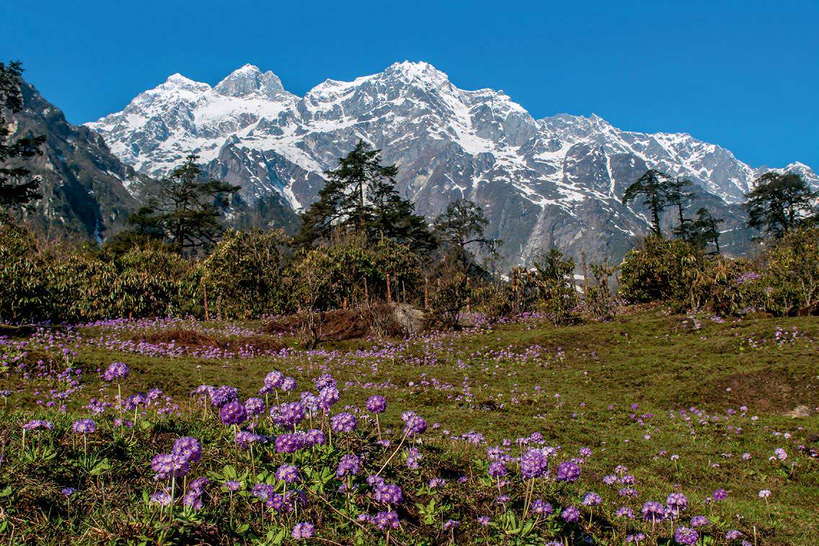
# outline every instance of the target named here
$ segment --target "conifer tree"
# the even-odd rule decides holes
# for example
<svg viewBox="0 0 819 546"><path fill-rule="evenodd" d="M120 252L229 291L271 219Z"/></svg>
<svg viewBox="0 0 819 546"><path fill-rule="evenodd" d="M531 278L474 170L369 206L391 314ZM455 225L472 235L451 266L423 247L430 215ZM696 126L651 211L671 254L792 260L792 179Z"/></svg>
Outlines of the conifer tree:
<svg viewBox="0 0 819 546"><path fill-rule="evenodd" d="M0 208L7 210L18 209L29 205L42 197L39 187L39 179L31 176L30 170L20 163L24 160L42 153L41 147L47 137L29 135L10 140L11 129L5 117L6 112L13 114L22 111L23 101L21 86L22 67L19 62L13 61L6 65L0 61Z"/></svg>
<svg viewBox="0 0 819 546"><path fill-rule="evenodd" d="M415 250L426 250L434 246L434 241L423 217L415 214L413 205L399 195L395 187L395 177L398 171L396 165L381 165L381 150L371 148L361 139L346 157L340 158L338 168L324 172L328 180L319 193L318 198L302 216L303 225L295 240L302 245L311 245L317 241L328 240L334 230L362 234L370 241L376 241L384 237L407 244Z"/></svg>
<svg viewBox="0 0 819 546"><path fill-rule="evenodd" d="M781 238L793 229L810 220L810 216L814 211L815 201L819 194L811 189L809 185L798 174L790 173L782 174L774 172L769 172L758 178L755 182L755 188L746 195L747 200L745 207L748 213L748 223L749 227L761 230L771 235L775 238Z"/></svg>
<svg viewBox="0 0 819 546"><path fill-rule="evenodd" d="M156 195L151 198L148 205L141 208L127 220L130 227L129 233L120 236L124 238L135 235L147 238L161 238L172 247L182 252L203 248L210 248L217 242L224 230L221 220L222 210L229 205L230 197L239 190L239 186L233 186L217 180L201 180L202 171L196 163L198 156L190 155L183 164L176 168L168 178L157 183Z"/></svg>
<svg viewBox="0 0 819 546"><path fill-rule="evenodd" d="M691 189L694 185L690 180L679 177L668 181L666 191L666 201L668 205L676 208L678 217L678 226L674 229L674 233L685 241L690 240L691 236L691 228L692 220L685 217L684 210L696 194Z"/></svg>
<svg viewBox="0 0 819 546"><path fill-rule="evenodd" d="M724 223L724 219L716 218L704 207L697 210L696 215L698 216L692 221L690 221L690 229L689 234L691 243L699 247L703 248L710 243L714 245L716 253L720 254L719 237L719 224Z"/></svg>
<svg viewBox="0 0 819 546"><path fill-rule="evenodd" d="M644 197L643 204L650 209L652 217L652 231L655 236L662 238L662 233L660 225L660 216L662 212L668 204L667 196L668 186L668 177L666 174L654 169L649 169L636 181L627 188L622 199L623 204L627 204L641 195Z"/></svg>

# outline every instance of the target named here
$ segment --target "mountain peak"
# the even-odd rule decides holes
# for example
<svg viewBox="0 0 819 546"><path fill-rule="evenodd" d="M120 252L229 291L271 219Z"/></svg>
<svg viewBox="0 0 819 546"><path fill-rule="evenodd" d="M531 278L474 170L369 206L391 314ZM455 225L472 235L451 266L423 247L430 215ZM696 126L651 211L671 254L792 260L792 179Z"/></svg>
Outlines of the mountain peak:
<svg viewBox="0 0 819 546"><path fill-rule="evenodd" d="M211 88L208 84L197 82L186 77L179 73L175 73L168 77L166 81L158 87L159 89L168 90L181 90L204 91Z"/></svg>
<svg viewBox="0 0 819 546"><path fill-rule="evenodd" d="M449 84L449 79L448 75L426 62L420 61L418 62L404 61L402 62L396 62L385 70L383 74L398 77L409 82L415 80L419 80L437 85Z"/></svg>
<svg viewBox="0 0 819 546"><path fill-rule="evenodd" d="M234 97L244 97L253 94L260 94L268 98L274 98L291 95L283 87L280 78L270 71L263 73L257 66L250 64L246 64L231 73L214 87L214 91L222 95Z"/></svg>

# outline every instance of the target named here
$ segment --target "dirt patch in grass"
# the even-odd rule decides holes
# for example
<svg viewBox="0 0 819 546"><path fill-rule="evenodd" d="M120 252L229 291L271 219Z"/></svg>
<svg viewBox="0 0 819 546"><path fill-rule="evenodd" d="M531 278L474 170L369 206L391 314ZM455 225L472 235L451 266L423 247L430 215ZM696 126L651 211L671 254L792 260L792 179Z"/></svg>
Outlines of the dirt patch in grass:
<svg viewBox="0 0 819 546"><path fill-rule="evenodd" d="M140 338L149 343L159 344L161 343L168 344L173 343L176 345L182 345L188 347L220 347L219 342L213 338L194 331L181 328L175 328L158 332L143 336Z"/></svg>
<svg viewBox="0 0 819 546"><path fill-rule="evenodd" d="M370 336L389 337L401 337L406 334L405 328L399 321L395 306L384 304L353 309L343 309L317 313L315 320L320 326L320 341L341 341L366 338ZM271 321L265 329L266 333L276 335L297 333L304 330L307 322L304 313L277 318Z"/></svg>
<svg viewBox="0 0 819 546"><path fill-rule="evenodd" d="M750 407L752 411L760 411L787 414L793 411L795 407L802 405L815 406L819 401L817 395L819 384L813 379L801 377L795 377L783 370L759 370L734 374L719 382L719 386L708 399L714 401L724 399L726 404L734 404L738 401Z"/></svg>

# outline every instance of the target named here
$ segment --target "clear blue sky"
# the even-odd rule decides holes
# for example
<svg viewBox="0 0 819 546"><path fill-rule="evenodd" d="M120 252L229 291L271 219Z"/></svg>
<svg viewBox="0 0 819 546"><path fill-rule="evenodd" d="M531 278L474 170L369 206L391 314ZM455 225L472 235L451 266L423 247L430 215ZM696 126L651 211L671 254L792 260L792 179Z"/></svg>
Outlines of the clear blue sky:
<svg viewBox="0 0 819 546"><path fill-rule="evenodd" d="M620 128L643 131L681 131L726 147L751 165L782 166L797 159L819 170L819 1L597 2L566 0L559 2L432 1L370 2L310 0L306 2L158 1L0 1L0 58L22 60L29 79L75 123L89 121L124 107L137 93L160 83L174 72L212 84L247 62L278 74L288 90L300 95L327 78L346 80L382 70L397 60L426 60L448 74L455 85L468 89L490 87L503 90L538 118L562 112L583 115L596 113Z"/></svg>

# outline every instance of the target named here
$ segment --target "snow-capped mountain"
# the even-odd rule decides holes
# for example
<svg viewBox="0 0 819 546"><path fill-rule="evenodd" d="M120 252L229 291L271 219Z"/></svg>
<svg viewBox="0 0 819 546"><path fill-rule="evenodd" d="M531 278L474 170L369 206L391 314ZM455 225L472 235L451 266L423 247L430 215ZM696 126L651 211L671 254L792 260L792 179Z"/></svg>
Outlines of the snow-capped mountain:
<svg viewBox="0 0 819 546"><path fill-rule="evenodd" d="M510 262L524 262L536 251L556 244L576 255L585 250L593 258L622 255L631 245L634 235L646 232L646 218L639 205L624 207L619 200L625 189L649 167L689 178L702 188L700 200L726 217L727 238L740 245L742 220L736 209L756 177L770 169L755 169L737 160L730 151L683 134L646 134L619 130L594 114L589 118L562 114L537 120L503 92L485 89L471 91L456 88L445 74L426 63L403 62L392 65L383 72L346 82L326 80L300 98L286 91L277 76L247 64L213 87L175 74L157 88L139 94L124 110L87 125L102 135L114 153L139 172L153 176L164 176L188 154L197 153L208 174L242 186L242 195L248 202L277 193L296 211L308 205L323 184L322 171L331 168L361 139L383 150L383 161L399 165L398 187L424 215L435 216L453 199L466 196L481 205L489 217L491 233L505 240L505 253ZM819 186L819 178L806 166L796 163L782 170L795 170Z"/></svg>

